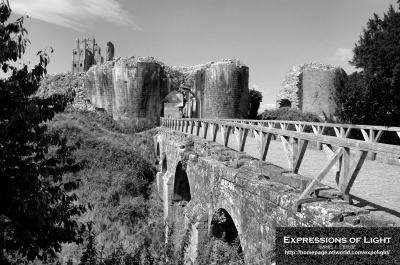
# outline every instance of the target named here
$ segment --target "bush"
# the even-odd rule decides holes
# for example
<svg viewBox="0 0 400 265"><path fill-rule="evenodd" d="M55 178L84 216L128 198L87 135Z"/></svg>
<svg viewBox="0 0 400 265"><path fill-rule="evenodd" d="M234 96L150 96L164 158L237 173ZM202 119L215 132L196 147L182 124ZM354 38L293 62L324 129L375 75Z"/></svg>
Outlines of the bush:
<svg viewBox="0 0 400 265"><path fill-rule="evenodd" d="M78 110L71 107L67 112L71 114L76 114L90 120L92 124L96 124L105 129L109 131L117 133L130 134L142 132L156 127L156 125L149 121L144 120L140 120L136 123L130 123L117 121L113 119L110 115L105 112L98 111L96 112L85 110Z"/></svg>
<svg viewBox="0 0 400 265"><path fill-rule="evenodd" d="M286 107L281 108L272 110L266 110L259 116L263 120L283 120L292 121L313 122L323 122L323 121L317 114L309 112L303 112L300 110L292 108Z"/></svg>
<svg viewBox="0 0 400 265"><path fill-rule="evenodd" d="M303 113L301 110L296 109L287 107L271 110L266 110L259 116L263 120L284 120L291 121L312 122L323 122L323 121L317 114L308 112ZM312 132L312 130L311 126L305 126L305 132ZM287 130L295 130L295 126L293 125L289 125ZM280 127L277 123L274 128L280 128Z"/></svg>
<svg viewBox="0 0 400 265"><path fill-rule="evenodd" d="M314 122L323 122L323 121L317 114L308 112L304 112L304 113L300 110L292 108L286 107L281 108L272 110L266 110L259 116L263 120L284 120L293 121Z"/></svg>

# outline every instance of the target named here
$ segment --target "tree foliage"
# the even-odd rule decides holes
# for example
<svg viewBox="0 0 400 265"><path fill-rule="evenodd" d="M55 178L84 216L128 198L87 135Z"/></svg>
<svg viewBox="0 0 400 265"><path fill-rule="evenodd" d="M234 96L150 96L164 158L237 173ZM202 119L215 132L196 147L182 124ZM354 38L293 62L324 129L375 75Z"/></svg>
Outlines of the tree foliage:
<svg viewBox="0 0 400 265"><path fill-rule="evenodd" d="M11 8L7 0L3 0L0 6L0 62L1 68L9 77L0 79L0 222L0 259L6 254L18 251L29 261L38 258L44 260L61 250L61 242L82 242L81 232L85 228L73 220L74 216L82 214L85 210L85 206L77 203L77 196L70 191L79 186L79 180L66 181L64 176L68 174L72 176L82 167L76 162L72 153L79 145L67 146L67 139L60 136L58 132L48 132L46 122L52 119L56 113L62 112L73 98L73 91L65 95L55 94L45 98L36 96L40 80L46 73L46 66L50 62L46 50L38 52L40 62L29 71L27 64L13 66L23 55L29 40L24 37L27 32L22 23L27 16L19 18L15 23L6 23L11 13Z"/></svg>
<svg viewBox="0 0 400 265"><path fill-rule="evenodd" d="M340 119L345 122L356 123L392 126L400 126L400 45L400 13L395 11L391 4L387 13L381 18L376 14L368 21L367 26L363 31L358 42L353 50L354 54L353 58L350 64L361 70L359 73L353 73L339 88L337 92L337 101L341 107L337 113Z"/></svg>
<svg viewBox="0 0 400 265"><path fill-rule="evenodd" d="M80 265L94 265L98 264L98 254L96 248L96 235L92 228L90 224L88 227L88 242L84 250L80 259Z"/></svg>
<svg viewBox="0 0 400 265"><path fill-rule="evenodd" d="M250 90L249 91L249 98L248 117L250 119L257 119L258 109L259 111L260 104L262 101L262 94L261 92L254 89L254 88Z"/></svg>

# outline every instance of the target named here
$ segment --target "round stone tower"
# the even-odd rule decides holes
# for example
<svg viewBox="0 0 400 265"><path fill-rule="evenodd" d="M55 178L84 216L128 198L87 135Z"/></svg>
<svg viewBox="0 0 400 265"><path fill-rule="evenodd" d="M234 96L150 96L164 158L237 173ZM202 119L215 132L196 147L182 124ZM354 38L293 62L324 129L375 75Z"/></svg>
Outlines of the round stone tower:
<svg viewBox="0 0 400 265"><path fill-rule="evenodd" d="M223 61L210 64L205 70L205 80L203 108L203 118L247 118L248 104L248 97L249 93L248 84L249 68L237 60L223 60Z"/></svg>
<svg viewBox="0 0 400 265"><path fill-rule="evenodd" d="M158 124L161 110L161 99L160 95L161 77L161 64L150 57L128 58L119 58L113 61L108 61L101 65L90 68L86 75L85 86L85 96L95 105L97 109L103 109L112 116L114 120L120 121L129 124L144 120L150 121Z"/></svg>
<svg viewBox="0 0 400 265"><path fill-rule="evenodd" d="M146 119L158 123L161 109L160 92L160 84L161 80L160 75L161 69L161 65L156 62L141 61L134 58L130 58L128 59L121 59L116 62L113 70L114 88L113 109L112 113L115 120L125 121L129 122L135 120Z"/></svg>

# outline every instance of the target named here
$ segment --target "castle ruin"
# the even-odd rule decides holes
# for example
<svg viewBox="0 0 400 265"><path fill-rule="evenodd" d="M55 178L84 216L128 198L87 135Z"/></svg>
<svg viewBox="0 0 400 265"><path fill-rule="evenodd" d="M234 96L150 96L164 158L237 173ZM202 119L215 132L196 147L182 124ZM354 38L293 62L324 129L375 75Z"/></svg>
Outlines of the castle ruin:
<svg viewBox="0 0 400 265"><path fill-rule="evenodd" d="M247 118L248 100L248 84L249 68L238 60L224 60L188 67L167 66L151 57L143 57L135 56L123 58L114 58L115 47L111 42L107 42L106 59L101 56L101 49L92 38L77 39L73 50L72 73L86 72L84 79L84 92L86 100L92 104L98 109L106 111L116 120L124 122L129 122L141 120L149 120L158 124L160 117L166 117L217 118Z"/></svg>
<svg viewBox="0 0 400 265"><path fill-rule="evenodd" d="M90 38L82 38L76 40L76 44L72 52L73 54L72 65L71 69L72 73L84 72L88 70L92 65L98 65L103 64L104 60L101 54L101 48L96 44L94 37ZM111 42L107 42L107 56L106 60L109 61L113 59L114 53L114 46Z"/></svg>
<svg viewBox="0 0 400 265"><path fill-rule="evenodd" d="M141 120L149 120L157 124L160 117L221 118L247 118L248 98L248 82L249 68L237 60L223 60L219 62L212 62L191 67L173 67L167 66L151 57L133 57L120 58L91 67L86 73L84 86L85 96L97 109L101 109L108 113L116 120L129 123Z"/></svg>
<svg viewBox="0 0 400 265"><path fill-rule="evenodd" d="M334 83L334 81L339 71L344 72L340 67L335 67L316 62L293 66L286 75L282 84L282 88L277 96L276 104L277 108L286 107L290 107L301 110L304 112L313 112L322 118L334 118L337 105L334 99L336 89Z"/></svg>

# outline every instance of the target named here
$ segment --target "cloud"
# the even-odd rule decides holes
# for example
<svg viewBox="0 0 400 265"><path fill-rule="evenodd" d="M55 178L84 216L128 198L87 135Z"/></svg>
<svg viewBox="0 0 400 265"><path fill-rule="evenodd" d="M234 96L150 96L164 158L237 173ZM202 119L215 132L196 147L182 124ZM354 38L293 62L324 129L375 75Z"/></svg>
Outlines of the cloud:
<svg viewBox="0 0 400 265"><path fill-rule="evenodd" d="M23 15L25 13L30 17L50 23L80 31L86 31L91 29L93 24L97 21L100 20L122 26L128 26L139 31L141 29L135 24L133 15L124 9L122 5L115 0L33 0L13 0L10 5L13 12Z"/></svg>
<svg viewBox="0 0 400 265"><path fill-rule="evenodd" d="M338 50L336 51L333 59L340 61L346 61L346 62L352 59L353 58L353 54L352 49L346 48L338 48Z"/></svg>

